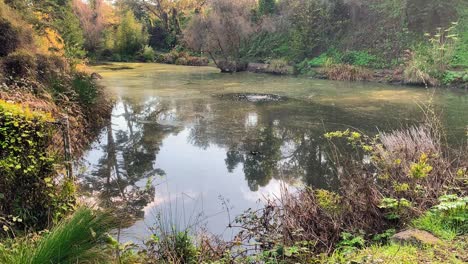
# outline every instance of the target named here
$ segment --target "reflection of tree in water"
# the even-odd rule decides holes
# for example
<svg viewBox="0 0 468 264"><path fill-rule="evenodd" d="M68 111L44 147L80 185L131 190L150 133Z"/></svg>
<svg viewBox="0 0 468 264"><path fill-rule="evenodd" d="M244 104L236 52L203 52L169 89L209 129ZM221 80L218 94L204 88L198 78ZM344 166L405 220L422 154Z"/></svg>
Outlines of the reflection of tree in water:
<svg viewBox="0 0 468 264"><path fill-rule="evenodd" d="M274 130L271 124L265 128L259 129L255 137L247 139L244 146L248 151L245 156L244 167L244 172L249 188L253 191L257 191L259 186L266 186L274 175L277 175L277 164L281 157L281 153L280 148L282 144L281 139L274 135Z"/></svg>
<svg viewBox="0 0 468 264"><path fill-rule="evenodd" d="M334 176L332 164L327 158L324 149L327 143L311 131L307 132L303 130L286 128L277 126L270 125L266 127L259 127L253 132L247 134L243 143L238 145L236 149L227 151L225 162L229 172L232 172L239 164L243 164L243 169L249 188L253 191L257 191L259 187L266 186L272 178L285 180L301 178L307 184L319 188L329 188L333 184ZM318 138L311 138L315 136Z"/></svg>
<svg viewBox="0 0 468 264"><path fill-rule="evenodd" d="M175 131L173 127L164 127L157 124L158 118L162 114L160 105L156 102L150 102L146 105L133 104L127 100L123 100L123 114L114 116L114 120L122 116L125 121L124 127L116 127L109 124L106 128L107 144L102 146L103 152L95 171L90 175L84 176L83 190L98 193L98 201L100 206L115 209L127 215L142 216L143 208L154 199L155 189L150 182L153 176L165 174L162 170L153 167L162 141L165 136Z"/></svg>
<svg viewBox="0 0 468 264"><path fill-rule="evenodd" d="M236 103L240 106L226 106L222 104L213 104L208 111L197 112L199 115L210 118L201 118L196 121L190 132L189 141L194 145L204 149L208 148L211 143L228 149L226 154L225 163L228 171L232 172L241 164L249 188L253 191L257 191L259 187L266 186L272 178L287 180L300 179L305 183L316 188L330 189L336 185L336 169L326 153L330 143L323 138L324 130L322 123L295 123L290 120L291 116L309 118L313 116L318 120L325 120L329 122L338 124L343 120L355 120L355 122L372 122L355 117L352 113L341 111L339 108L319 105L315 106L308 105L309 112L302 112L296 108L289 109L285 107L268 109L268 105L251 105ZM258 119L254 126L248 119L254 112ZM334 130L343 129L343 126L329 126L328 130Z"/></svg>

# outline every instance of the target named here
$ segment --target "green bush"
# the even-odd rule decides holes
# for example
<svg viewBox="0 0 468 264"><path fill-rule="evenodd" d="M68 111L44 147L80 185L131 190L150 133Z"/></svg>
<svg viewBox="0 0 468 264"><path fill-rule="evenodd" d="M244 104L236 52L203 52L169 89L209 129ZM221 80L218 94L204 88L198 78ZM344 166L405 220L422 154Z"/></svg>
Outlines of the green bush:
<svg viewBox="0 0 468 264"><path fill-rule="evenodd" d="M98 89L97 85L92 78L92 77L85 74L76 74L72 82L72 86L76 93L77 93L79 101L83 106L89 106L93 104L97 98L98 96Z"/></svg>
<svg viewBox="0 0 468 264"><path fill-rule="evenodd" d="M341 59L343 63L358 66L373 68L381 68L385 67L385 63L380 59L377 56L370 54L366 51L351 51L346 53L345 53Z"/></svg>
<svg viewBox="0 0 468 264"><path fill-rule="evenodd" d="M459 83L467 83L468 81L468 71L461 72L451 71L446 71L444 75L443 74L442 83L446 85L447 85Z"/></svg>
<svg viewBox="0 0 468 264"><path fill-rule="evenodd" d="M146 62L153 62L155 61L156 53L153 49L153 48L147 45L143 48L142 53L142 55L141 53L142 59Z"/></svg>
<svg viewBox="0 0 468 264"><path fill-rule="evenodd" d="M16 228L26 227L42 229L47 227L52 221L58 219L72 206L74 189L70 182L66 181L59 183L56 179L56 174L54 166L56 159L49 153L48 149L52 140L52 128L51 124L53 120L50 115L31 111L21 106L0 101L0 173L3 177L0 177L0 222L3 226L4 234L10 234Z"/></svg>
<svg viewBox="0 0 468 264"><path fill-rule="evenodd" d="M326 53L324 53L319 56L312 59L307 62L308 66L313 67L321 67L325 65L329 57L328 56Z"/></svg>
<svg viewBox="0 0 468 264"><path fill-rule="evenodd" d="M137 54L144 46L147 41L148 36L144 29L142 24L136 19L132 11L127 11L123 17L121 22L118 27L115 36L115 43L114 45L117 52L123 57L128 56L129 58Z"/></svg>
<svg viewBox="0 0 468 264"><path fill-rule="evenodd" d="M154 61L156 56L156 52L154 50L151 46L146 45L143 49L142 52L141 56L145 62L152 62Z"/></svg>

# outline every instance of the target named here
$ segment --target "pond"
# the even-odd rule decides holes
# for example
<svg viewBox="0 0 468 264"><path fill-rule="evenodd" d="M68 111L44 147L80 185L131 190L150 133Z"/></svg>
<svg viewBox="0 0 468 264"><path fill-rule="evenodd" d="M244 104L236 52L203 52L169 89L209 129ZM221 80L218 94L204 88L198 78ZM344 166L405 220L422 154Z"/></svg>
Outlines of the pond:
<svg viewBox="0 0 468 264"><path fill-rule="evenodd" d="M305 184L317 188L333 188L335 180L332 163L327 155L328 143L322 135L327 131L356 129L370 135L419 123L423 118L422 107L432 101L441 114L450 142L455 145L464 140L468 121L468 93L460 91L433 90L368 83L337 82L297 77L275 76L250 73L223 74L211 67L191 67L170 65L125 63L97 66L93 69L103 76L101 82L117 99L110 124L104 128L99 138L85 155L79 173L81 188L84 195L98 205L113 208L122 213L124 227L120 240L139 242L149 237L149 227L162 224L179 227L204 228L229 240L234 231L226 227L236 215L248 208L261 208L259 200L269 196L278 196L284 186L301 186Z"/></svg>

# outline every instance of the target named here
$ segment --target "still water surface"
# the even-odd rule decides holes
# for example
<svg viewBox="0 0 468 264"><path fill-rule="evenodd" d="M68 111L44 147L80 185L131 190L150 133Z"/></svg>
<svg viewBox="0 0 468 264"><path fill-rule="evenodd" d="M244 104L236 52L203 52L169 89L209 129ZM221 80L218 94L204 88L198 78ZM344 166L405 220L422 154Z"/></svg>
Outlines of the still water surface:
<svg viewBox="0 0 468 264"><path fill-rule="evenodd" d="M117 99L112 116L112 121L102 132L99 138L85 156L80 176L83 193L99 205L117 208L123 212L128 227L123 230L122 240L142 241L149 236L148 227L169 219L180 227L204 225L211 232L230 238L232 230L225 228L233 217L248 208L260 207L258 200L266 196L279 195L282 185L299 186L305 184L318 188L334 188L333 165L327 156L327 142L322 136L324 132L354 128L370 134L416 124L422 119L421 105L426 104L433 93L435 106L442 111L442 118L453 144L463 141L468 119L468 94L460 91L440 91L366 83L335 82L293 77L283 77L248 73L220 74L217 69L208 67L190 67L154 64L110 64L94 67L103 77L102 83ZM271 98L263 94L275 94Z"/></svg>

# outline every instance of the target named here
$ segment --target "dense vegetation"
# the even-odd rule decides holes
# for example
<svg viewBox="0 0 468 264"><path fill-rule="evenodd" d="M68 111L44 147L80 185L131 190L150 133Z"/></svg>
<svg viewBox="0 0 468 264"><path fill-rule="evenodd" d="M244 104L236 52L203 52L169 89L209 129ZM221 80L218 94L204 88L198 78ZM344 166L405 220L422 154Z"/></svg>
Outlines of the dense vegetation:
<svg viewBox="0 0 468 264"><path fill-rule="evenodd" d="M309 74L320 77L343 80L376 80L431 85L451 84L465 86L468 78L466 71L468 56L467 30L468 8L464 0L437 1L405 0L357 0L353 1L337 0L267 0L217 1L183 0L176 1L162 0L121 0L109 2L103 0L83 1L50 1L41 4L40 10L59 10L44 20L63 36L67 58L83 58L86 54L93 60L131 61L138 60L197 66L208 64L207 56L223 71L235 71L246 70L248 62L274 63L279 70L268 70L274 73L282 74L290 72L283 69L287 66L294 66L296 73ZM10 5L20 8L26 7L26 1L12 0Z"/></svg>
<svg viewBox="0 0 468 264"><path fill-rule="evenodd" d="M39 231L50 227L72 212L75 206L75 183L67 164L74 157L79 156L103 122L108 117L110 109L109 99L105 98L102 90L97 86L84 65L85 51L82 45L84 41L77 18L72 11L71 5L63 5L62 1L43 1L31 3L27 1L0 1L0 38L2 42L0 49L0 171L2 176L0 182L0 222L3 232L0 237L13 237L27 231Z"/></svg>
<svg viewBox="0 0 468 264"><path fill-rule="evenodd" d="M225 73L249 69L249 63L269 64L261 71L276 74L298 73L339 80L381 80L427 85L459 85L466 88L468 77L468 6L465 0L258 0L177 0L117 0L110 2L102 0L0 0L0 226L0 263L286 263L309 262L344 263L355 261L362 263L391 262L466 261L467 217L467 145L454 150L444 141L444 133L436 118L427 119L423 125L372 137L351 130L331 132L323 136L330 141L330 150L339 178L338 191L304 188L296 192L284 191L281 198L268 201L264 208L239 215L231 226L241 230L233 241L223 241L209 234L193 237L189 230L178 230L174 227L158 226L145 245L121 244L108 235L116 225L110 214L78 207L74 179L66 169L72 157L78 157L110 114L110 101L96 83L97 74L92 75L86 67L88 60L142 61L197 66L209 65L210 60ZM390 238L397 232L408 227L429 231L440 241L431 248L409 242L401 246Z"/></svg>

